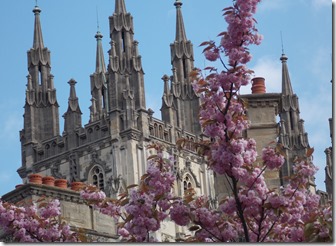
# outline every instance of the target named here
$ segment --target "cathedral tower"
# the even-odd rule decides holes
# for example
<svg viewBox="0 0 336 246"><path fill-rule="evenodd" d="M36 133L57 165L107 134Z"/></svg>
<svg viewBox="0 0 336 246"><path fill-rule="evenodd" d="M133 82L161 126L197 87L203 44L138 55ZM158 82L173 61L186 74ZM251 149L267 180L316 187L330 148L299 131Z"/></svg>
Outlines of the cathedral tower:
<svg viewBox="0 0 336 246"><path fill-rule="evenodd" d="M51 73L51 69L50 52L44 45L40 20L40 8L36 5L33 10L35 17L33 47L27 52L28 60L28 70L26 96L26 100L24 108L24 127L22 131L20 131L20 139L22 147L22 154L23 166L31 167L32 164L36 161L34 153L43 140L52 138L59 135L59 120L58 105L56 97L56 91L54 87L53 76Z"/></svg>
<svg viewBox="0 0 336 246"><path fill-rule="evenodd" d="M141 57L138 50L138 43L134 38L134 33L133 18L131 14L126 12L124 0L115 0L115 10L112 16L109 17L110 25L110 29L111 47L109 51L108 79L108 104L112 138L117 137L119 133L132 138L138 138L142 133L144 137L148 137L148 114L146 108L144 85L144 73L142 68Z"/></svg>
<svg viewBox="0 0 336 246"><path fill-rule="evenodd" d="M169 122L175 126L192 133L197 134L201 134L201 128L199 124L198 118L200 102L192 87L192 82L189 75L194 68L194 63L193 44L187 38L181 9L182 3L178 0L174 4L176 7L176 33L174 42L170 45L171 53L171 61L173 74L170 78L171 82L170 87L168 81L169 77L167 75L163 76L164 86L164 93L162 99L162 105L161 110L162 116L162 120Z"/></svg>

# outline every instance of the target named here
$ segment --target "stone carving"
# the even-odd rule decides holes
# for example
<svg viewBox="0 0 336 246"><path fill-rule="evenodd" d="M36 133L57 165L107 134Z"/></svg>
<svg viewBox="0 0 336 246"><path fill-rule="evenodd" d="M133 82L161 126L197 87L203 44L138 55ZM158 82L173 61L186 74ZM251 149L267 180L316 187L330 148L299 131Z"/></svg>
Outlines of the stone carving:
<svg viewBox="0 0 336 246"><path fill-rule="evenodd" d="M107 182L107 188L106 193L110 196L116 195L116 194L121 192L121 191L125 190L125 184L121 174L120 173L117 177L113 176L111 176Z"/></svg>

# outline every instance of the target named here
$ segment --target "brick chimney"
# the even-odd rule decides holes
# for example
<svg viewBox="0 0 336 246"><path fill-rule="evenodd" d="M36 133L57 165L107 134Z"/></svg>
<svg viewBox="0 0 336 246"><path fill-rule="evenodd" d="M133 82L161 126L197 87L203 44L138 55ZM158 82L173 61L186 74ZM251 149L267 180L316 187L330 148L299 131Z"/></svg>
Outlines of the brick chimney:
<svg viewBox="0 0 336 246"><path fill-rule="evenodd" d="M256 77L252 79L252 84L251 91L252 89L252 94L262 94L266 93L265 80L265 78L261 77Z"/></svg>

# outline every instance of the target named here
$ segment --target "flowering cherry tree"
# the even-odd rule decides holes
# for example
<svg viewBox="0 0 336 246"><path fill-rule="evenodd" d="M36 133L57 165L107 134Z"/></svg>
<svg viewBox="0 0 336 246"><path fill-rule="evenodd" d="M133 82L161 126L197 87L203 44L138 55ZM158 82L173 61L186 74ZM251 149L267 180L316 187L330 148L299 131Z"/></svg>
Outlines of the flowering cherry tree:
<svg viewBox="0 0 336 246"><path fill-rule="evenodd" d="M214 41L203 42L200 46L205 46L204 51L205 57L210 61L220 60L225 70L219 71L213 67L205 68L211 72L205 78L200 71L194 72L194 89L200 96L201 101L200 120L205 134L212 140L196 144L200 151L206 158L211 169L216 173L227 179L230 189L230 194L220 202L219 208L215 210L209 210L204 202L202 206L197 207L194 202L185 202L179 206L180 216L188 209L192 209L188 220L184 220L180 225L195 224L191 228L195 233L191 240L206 241L288 242L295 242L315 240L328 241L331 237L331 208L319 209L319 197L308 190L309 180L317 170L310 160L313 149L308 149L306 155L295 161L293 169L294 173L286 186L279 189L270 190L267 186L263 176L266 169L279 170L284 162L282 146L278 144L264 148L262 154L262 164L256 163L256 142L252 139L242 139L242 133L250 126L245 113L245 105L238 95L240 87L246 85L251 80L250 76L252 72L245 66L251 59L251 55L248 50L248 46L252 44L258 45L261 41L261 35L256 32L254 16L259 0L235 0L232 7L224 8L224 17L228 24L227 31L220 33L221 40L218 46ZM201 213L208 214L204 217ZM223 57L227 58L226 62Z"/></svg>
<svg viewBox="0 0 336 246"><path fill-rule="evenodd" d="M183 197L176 197L174 191L175 176L172 169L174 159L164 157L164 148L156 143L148 147L156 149L156 154L148 157L148 168L146 174L142 176L139 184L128 186L126 191L115 198L107 198L104 193L93 186L87 186L81 193L81 197L101 213L109 215L116 221L121 240L136 242L151 242L156 240L154 233L159 230L162 222L167 218L179 225L189 227L190 235L184 240L189 241L212 242L293 242L332 241L332 211L330 206L319 207L319 196L309 191L309 180L317 171L311 160L313 149L308 149L306 155L299 158L293 164L293 173L285 186L277 189L269 189L264 178L264 171L269 170L279 170L285 161L281 144L273 143L263 149L261 156L262 161L258 164L257 159L256 143L254 139L243 139L242 134L249 126L244 102L238 96L240 87L248 84L251 79L251 72L246 65L252 58L247 46L260 44L262 37L256 30L254 16L259 0L233 0L233 6L224 9L224 17L228 25L227 31L220 33L221 39L219 45L213 41L203 42L205 58L211 61L220 61L224 69L220 71L214 67L204 68L211 73L204 77L200 70L192 72L194 90L200 97L201 102L200 115L200 122L208 139L194 144L199 154L203 156L212 170L226 180L230 187L229 195L221 200L216 208L211 207L207 197L196 197L193 189L187 189ZM67 225L58 223L51 218L59 214L59 205L57 200L37 211L36 205L28 208L19 207L6 203L0 203L0 225L12 233L17 241L66 241L76 240L75 235L70 232ZM183 147L187 140L183 139L177 142L178 147Z"/></svg>

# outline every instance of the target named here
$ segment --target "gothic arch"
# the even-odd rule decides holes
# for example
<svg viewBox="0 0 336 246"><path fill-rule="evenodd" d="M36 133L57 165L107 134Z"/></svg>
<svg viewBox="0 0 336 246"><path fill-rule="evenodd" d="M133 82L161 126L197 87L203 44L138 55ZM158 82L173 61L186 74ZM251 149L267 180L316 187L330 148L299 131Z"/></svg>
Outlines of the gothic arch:
<svg viewBox="0 0 336 246"><path fill-rule="evenodd" d="M186 173L183 178L183 191L184 191L190 188L196 188L195 184L195 180L194 179L191 175L190 173Z"/></svg>
<svg viewBox="0 0 336 246"><path fill-rule="evenodd" d="M154 136L157 137L158 137L158 127L156 123L154 123Z"/></svg>
<svg viewBox="0 0 336 246"><path fill-rule="evenodd" d="M94 185L98 187L100 190L104 190L105 188L105 182L106 178L104 169L100 166L101 165L95 164L90 170L88 174L88 181L89 183Z"/></svg>
<svg viewBox="0 0 336 246"><path fill-rule="evenodd" d="M101 160L98 156L98 153L95 151L94 150L91 154L91 158L92 158L89 166L86 167L84 178L86 181L87 179L89 183L94 184L93 181L94 181L93 178L94 173L91 173L95 171L94 168L97 167L101 169L101 172L98 173L97 179L103 177L104 181L104 188L106 185L106 173L108 173L112 171L112 168L106 164L106 162ZM99 176L100 173L102 173L103 174Z"/></svg>
<svg viewBox="0 0 336 246"><path fill-rule="evenodd" d="M161 139L163 139L163 128L160 124L159 127L159 136L157 136Z"/></svg>
<svg viewBox="0 0 336 246"><path fill-rule="evenodd" d="M201 184L200 183L197 179L197 177L195 173L193 171L191 167L190 159L188 158L186 158L186 160L185 167L178 172L177 176L182 182L183 183L186 176L189 175L189 180L193 180L193 182L192 183L194 188L201 188Z"/></svg>

